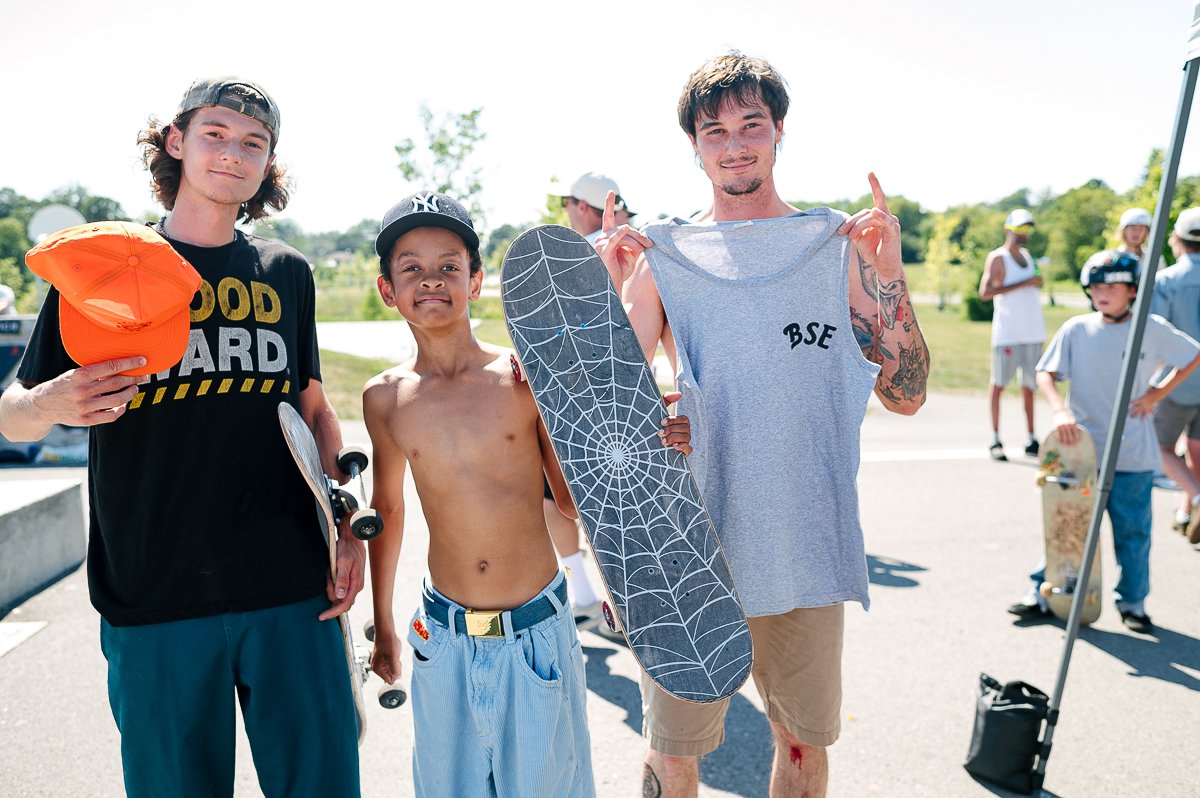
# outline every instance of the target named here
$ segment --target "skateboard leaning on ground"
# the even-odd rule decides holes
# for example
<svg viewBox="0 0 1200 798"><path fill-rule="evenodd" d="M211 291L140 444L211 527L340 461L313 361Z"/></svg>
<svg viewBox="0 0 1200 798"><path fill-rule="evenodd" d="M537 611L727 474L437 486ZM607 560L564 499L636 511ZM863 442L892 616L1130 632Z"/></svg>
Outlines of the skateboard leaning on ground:
<svg viewBox="0 0 1200 798"><path fill-rule="evenodd" d="M355 496L326 475L322 468L316 443L309 428L297 411L289 403L281 402L278 407L279 423L289 450L304 480L314 496L318 521L328 550L331 576L336 579L337 532L340 521L347 515L353 515L352 530L358 538L369 539L382 532L382 521L374 511L367 508L361 478L367 464L366 453L356 447L347 447L339 453L337 466L359 483L359 493L363 499L361 508ZM355 645L347 616L344 612L337 619L343 641L348 671L348 685L354 701L360 746L366 734L366 716L361 687L366 683L370 671L368 650ZM386 708L396 708L403 704L407 697L403 689L385 684L378 691L379 703Z"/></svg>
<svg viewBox="0 0 1200 798"><path fill-rule="evenodd" d="M604 614L612 630L618 623L642 669L665 690L684 700L701 703L719 700L737 691L747 678L753 660L749 630L717 535L683 453L662 445L658 436L665 410L659 389L604 265L586 240L566 227L547 225L533 228L512 242L504 260L501 292L508 330L568 483L610 600Z"/></svg>
<svg viewBox="0 0 1200 798"><path fill-rule="evenodd" d="M1056 431L1050 432L1040 447L1040 471L1037 480L1042 492L1046 569L1040 591L1054 615L1063 620L1068 619L1081 569L1083 551L1096 497L1096 449L1091 435L1081 427L1077 427L1080 437L1077 443L1070 445L1064 444ZM1099 550L1094 555L1081 617L1082 624L1091 624L1099 617L1101 609L1101 575Z"/></svg>

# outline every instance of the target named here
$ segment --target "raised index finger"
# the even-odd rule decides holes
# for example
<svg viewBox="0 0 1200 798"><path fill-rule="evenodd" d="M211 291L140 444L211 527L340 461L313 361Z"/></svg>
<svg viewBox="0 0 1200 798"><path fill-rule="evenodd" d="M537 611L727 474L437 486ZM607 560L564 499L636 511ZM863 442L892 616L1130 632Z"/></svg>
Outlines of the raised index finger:
<svg viewBox="0 0 1200 798"><path fill-rule="evenodd" d="M890 215L890 213L884 193L874 173L870 172L868 175L868 180L870 184L875 207Z"/></svg>
<svg viewBox="0 0 1200 798"><path fill-rule="evenodd" d="M602 229L607 230L611 230L615 228L615 191L609 190L606 195L605 205L602 216Z"/></svg>

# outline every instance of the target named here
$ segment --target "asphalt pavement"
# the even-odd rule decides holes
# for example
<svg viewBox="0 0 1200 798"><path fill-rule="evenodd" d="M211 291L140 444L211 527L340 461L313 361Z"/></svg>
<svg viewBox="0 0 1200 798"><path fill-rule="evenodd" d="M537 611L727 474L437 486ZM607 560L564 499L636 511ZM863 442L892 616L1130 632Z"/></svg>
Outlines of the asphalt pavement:
<svg viewBox="0 0 1200 798"><path fill-rule="evenodd" d="M1001 422L1010 462L989 461L986 398L937 395L912 419L889 414L873 403L864 424L860 493L872 586L869 613L854 605L847 611L842 738L831 748L831 796L971 796L1008 795L971 779L961 767L973 722L975 685L982 670L1003 681L1022 680L1052 691L1065 636L1061 622L1020 623L1004 609L1024 592L1041 546L1041 515L1034 460L1024 456L1019 402L1005 399ZM1195 755L1200 723L1200 614L1197 610L1200 552L1168 527L1178 493L1155 490L1151 594L1146 605L1158 628L1142 637L1124 629L1109 600L1097 624L1083 631L1075 650L1047 774L1045 795L1061 798L1200 795ZM106 700L105 665L98 646L98 617L88 602L84 574L79 570L26 602L0 621L0 645L30 635L0 657L0 796L121 796L119 741ZM583 633L593 754L599 796L638 796L643 750L636 664L626 650L590 633ZM756 693L749 684L731 703L725 744L701 763L701 796L765 796L771 756L769 728ZM373 704L375 678L368 687L369 730L361 751L364 796L411 796L411 716L405 709L387 710ZM404 541L395 611L402 618L414 607L423 567L426 534L411 483ZM238 796L259 796L248 745L239 735ZM3 478L83 477L82 469L5 469ZM1106 589L1112 586L1114 566L1106 523L1102 559ZM346 442L367 444L362 424L345 423ZM365 593L351 613L357 629L371 612ZM1048 429L1043 403L1038 402L1038 433Z"/></svg>

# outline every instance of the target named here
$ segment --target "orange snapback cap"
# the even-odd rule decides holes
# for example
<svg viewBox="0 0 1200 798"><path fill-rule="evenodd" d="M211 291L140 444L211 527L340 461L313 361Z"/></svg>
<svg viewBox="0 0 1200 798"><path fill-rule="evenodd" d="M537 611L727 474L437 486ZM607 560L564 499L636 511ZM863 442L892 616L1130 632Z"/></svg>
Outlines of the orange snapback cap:
<svg viewBox="0 0 1200 798"><path fill-rule="evenodd" d="M146 375L164 371L182 360L189 338L191 301L201 282L200 274L151 227L130 222L102 221L72 227L53 234L28 252L25 260L31 270L51 283L59 291L60 332L67 354L81 366L129 356L145 356L146 366L122 373L133 375Z"/></svg>

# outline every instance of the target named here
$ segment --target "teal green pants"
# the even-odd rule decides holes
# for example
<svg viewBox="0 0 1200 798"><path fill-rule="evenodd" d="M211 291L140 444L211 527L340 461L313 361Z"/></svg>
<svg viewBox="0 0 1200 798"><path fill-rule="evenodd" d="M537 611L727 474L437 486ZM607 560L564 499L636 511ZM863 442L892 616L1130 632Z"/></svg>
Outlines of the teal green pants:
<svg viewBox="0 0 1200 798"><path fill-rule="evenodd" d="M282 607L150 625L115 627L101 620L101 645L108 664L109 699L121 740L125 785L128 796L224 797L233 795L235 744L235 695L240 706L260 785L265 796L359 796L359 778L356 724L338 621L319 622L316 616L330 605L327 599L319 597Z"/></svg>

